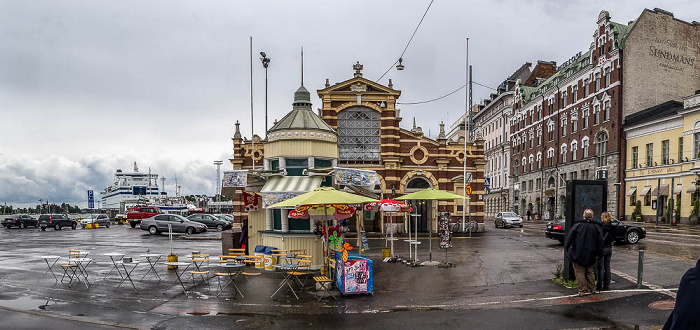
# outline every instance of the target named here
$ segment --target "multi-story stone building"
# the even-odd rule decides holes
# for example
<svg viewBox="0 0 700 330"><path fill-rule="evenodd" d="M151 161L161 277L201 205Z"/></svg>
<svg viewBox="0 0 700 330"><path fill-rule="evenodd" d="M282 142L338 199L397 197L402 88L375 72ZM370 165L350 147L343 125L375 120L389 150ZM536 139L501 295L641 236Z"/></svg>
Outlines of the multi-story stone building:
<svg viewBox="0 0 700 330"><path fill-rule="evenodd" d="M448 141L442 122L436 140L425 136L414 120L412 130L400 127L402 118L395 104L402 93L393 88L392 80L387 86L362 78L362 64L357 63L353 67L355 71L353 78L331 85L327 80L323 89L317 91L323 106L312 117L310 99L301 89L296 93L293 113L297 112L304 115L305 120L294 120L286 117L270 129L265 140L253 135L253 141L242 138L238 129L233 139L233 157L231 161L237 171L247 169L253 174L253 158L258 173L273 170L283 170L290 174L292 165L299 167L299 173L317 171L321 168L331 171L335 167L375 171L381 184L367 188L352 187L356 192L377 198L392 198L430 187L462 195L463 189L463 173L464 169L472 177L470 198L465 214L461 201L410 201L414 209L420 216L417 225L418 231L437 230L436 212L447 211L451 212L453 222L459 222L463 214L471 216L471 220L479 223L478 229L483 231L483 166L483 139L478 137L465 145L463 138L456 141ZM369 231L384 231L384 220L379 213L365 213L362 218L364 228ZM241 196L235 196L234 216L246 217ZM327 140L323 147L316 146L310 151L307 143L299 144L310 139ZM281 213L279 230L285 231L286 216ZM348 227L355 229L353 217ZM316 155L313 161L307 155ZM318 156L320 151L324 152L323 157ZM276 222L278 216L273 214Z"/></svg>
<svg viewBox="0 0 700 330"><path fill-rule="evenodd" d="M623 115L631 114L668 100L691 94L700 79L699 66L695 65L700 43L700 26L697 22L688 23L675 19L671 13L658 9L644 10L637 20L625 25L611 21L607 11L602 11L598 18L592 41L586 52L579 53L558 67L556 74L532 87L523 84L516 90L513 120L511 121L513 170L518 170L520 205L522 209L541 213L550 218L563 213L566 180L575 179L600 179L608 181L608 210L614 215L624 215L624 203L618 203L626 195L621 186L624 179L625 153L625 142L622 130Z"/></svg>
<svg viewBox="0 0 700 330"><path fill-rule="evenodd" d="M525 63L514 73L500 84L495 93L491 93L488 99L483 100L477 107L473 119L476 130L480 131L484 139L484 152L486 163L484 171L485 202L484 211L485 219L490 220L499 212L512 210L512 202L509 196L509 189L510 165L510 146L508 125L511 119L515 85L518 80L526 81L530 74L531 63Z"/></svg>

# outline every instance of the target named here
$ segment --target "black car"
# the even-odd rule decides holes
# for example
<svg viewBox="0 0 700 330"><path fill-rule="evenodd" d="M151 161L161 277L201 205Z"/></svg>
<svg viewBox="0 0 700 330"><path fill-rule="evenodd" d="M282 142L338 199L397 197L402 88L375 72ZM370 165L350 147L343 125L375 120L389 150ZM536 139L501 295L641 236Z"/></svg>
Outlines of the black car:
<svg viewBox="0 0 700 330"><path fill-rule="evenodd" d="M34 226L36 229L38 226L38 222L34 217L27 215L13 214L15 215L10 215L5 217L2 221L2 225L7 228L12 228L10 227L16 226L20 228L25 228L28 226Z"/></svg>
<svg viewBox="0 0 700 330"><path fill-rule="evenodd" d="M204 224L209 228L216 228L218 231L222 231L226 229L229 229L233 226L228 221L222 220L216 216L209 214L203 214L199 213L197 214L193 214L187 217L187 219Z"/></svg>
<svg viewBox="0 0 700 330"><path fill-rule="evenodd" d="M76 229L78 225L77 221L69 219L68 217L62 214L44 214L40 216L38 221L42 231L49 227L52 227L56 230L60 230L64 227L69 227L72 229Z"/></svg>
<svg viewBox="0 0 700 330"><path fill-rule="evenodd" d="M646 230L643 226L634 224L624 223L615 218L611 218L611 223L613 230L615 243L625 242L631 244L635 244L641 239L645 238L646 234ZM558 221L548 222L546 228L545 233L545 237L557 240L563 244L565 240L565 220L559 220Z"/></svg>

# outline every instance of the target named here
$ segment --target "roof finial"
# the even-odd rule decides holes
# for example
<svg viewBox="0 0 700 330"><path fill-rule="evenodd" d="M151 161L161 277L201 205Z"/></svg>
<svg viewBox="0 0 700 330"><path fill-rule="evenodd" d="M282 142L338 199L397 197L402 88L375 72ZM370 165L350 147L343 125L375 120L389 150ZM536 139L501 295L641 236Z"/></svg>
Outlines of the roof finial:
<svg viewBox="0 0 700 330"><path fill-rule="evenodd" d="M354 77L362 77L362 73L360 72L363 70L363 66L358 60L357 63L353 65L353 69L355 70Z"/></svg>
<svg viewBox="0 0 700 330"><path fill-rule="evenodd" d="M234 138L236 139L240 139L241 137L240 128L240 124L238 120L237 120L235 124L235 131Z"/></svg>

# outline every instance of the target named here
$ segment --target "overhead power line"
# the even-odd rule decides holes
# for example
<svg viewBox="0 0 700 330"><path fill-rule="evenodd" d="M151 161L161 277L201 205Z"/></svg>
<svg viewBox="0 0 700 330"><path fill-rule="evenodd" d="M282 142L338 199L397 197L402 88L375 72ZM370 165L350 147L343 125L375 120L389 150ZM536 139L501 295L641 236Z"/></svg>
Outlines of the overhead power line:
<svg viewBox="0 0 700 330"><path fill-rule="evenodd" d="M388 69L377 81L379 81L395 66L404 55L406 51L418 30L434 0L431 0L430 4L429 4L424 13L407 44L404 49L400 56Z"/></svg>
<svg viewBox="0 0 700 330"><path fill-rule="evenodd" d="M412 102L396 102L396 104L405 105L410 105L423 104L433 102L447 97L457 92L466 87L466 83L465 85L463 85L457 89L445 95L432 99L426 101ZM491 90L497 91L497 89L481 84L477 82L472 81L472 83L488 89L493 89Z"/></svg>

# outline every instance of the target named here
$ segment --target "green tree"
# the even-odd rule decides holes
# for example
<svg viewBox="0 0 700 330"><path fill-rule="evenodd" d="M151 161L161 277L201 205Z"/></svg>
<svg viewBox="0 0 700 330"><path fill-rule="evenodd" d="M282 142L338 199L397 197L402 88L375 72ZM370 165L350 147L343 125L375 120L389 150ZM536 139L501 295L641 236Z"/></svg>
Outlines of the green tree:
<svg viewBox="0 0 700 330"><path fill-rule="evenodd" d="M676 223L679 223L680 221L681 202L681 199L679 198L677 198L676 203L676 209L674 219Z"/></svg>

